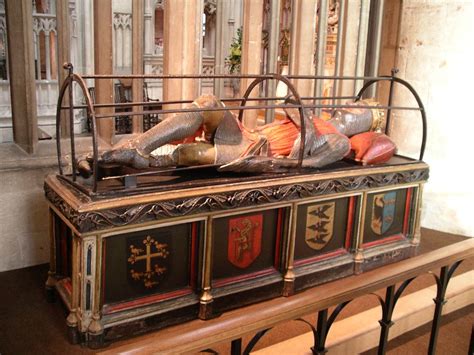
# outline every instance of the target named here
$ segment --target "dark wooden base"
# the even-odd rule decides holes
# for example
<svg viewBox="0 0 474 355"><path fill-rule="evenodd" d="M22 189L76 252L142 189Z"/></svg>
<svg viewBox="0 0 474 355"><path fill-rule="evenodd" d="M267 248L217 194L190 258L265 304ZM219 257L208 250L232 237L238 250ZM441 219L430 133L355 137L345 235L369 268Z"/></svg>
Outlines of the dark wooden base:
<svg viewBox="0 0 474 355"><path fill-rule="evenodd" d="M48 303L52 303L56 302L57 298L56 294L56 290L55 287L51 287L47 286L45 288L46 299Z"/></svg>
<svg viewBox="0 0 474 355"><path fill-rule="evenodd" d="M81 343L81 338L82 338L78 329L77 326L71 327L73 326L68 326L67 329L67 333L68 341L72 344L77 344Z"/></svg>
<svg viewBox="0 0 474 355"><path fill-rule="evenodd" d="M213 296L214 298L212 308L213 306L213 313L219 313L254 303L281 296L283 287L283 281L281 275L273 275L269 277L260 278L238 284L234 284L214 289Z"/></svg>
<svg viewBox="0 0 474 355"><path fill-rule="evenodd" d="M282 296L287 297L288 297L294 294L295 292L295 285L294 280L289 281L285 280L284 283L283 287Z"/></svg>
<svg viewBox="0 0 474 355"><path fill-rule="evenodd" d="M87 336L87 346L92 349L98 349L103 348L106 346L105 339L105 335L102 331L102 333L96 334L90 334L90 332Z"/></svg>
<svg viewBox="0 0 474 355"><path fill-rule="evenodd" d="M133 321L128 321L121 324L109 327L105 329L102 342L105 344L116 340L138 335L144 333L161 329L165 327L181 323L198 318L199 308L198 304L193 304L179 308L166 310L152 316ZM112 318L109 316L104 316L105 323L110 322ZM116 314L114 317L119 318Z"/></svg>
<svg viewBox="0 0 474 355"><path fill-rule="evenodd" d="M417 247L409 243L408 239L397 242L378 246L367 249L363 251L363 261L354 265L358 268L357 273L365 272L379 267L388 264L403 260L416 255L417 253Z"/></svg>
<svg viewBox="0 0 474 355"><path fill-rule="evenodd" d="M349 254L348 254L316 263L304 265L295 268L295 277L294 288L295 292L301 291L310 287L352 275L354 272L354 264L353 255Z"/></svg>
<svg viewBox="0 0 474 355"><path fill-rule="evenodd" d="M202 303L200 304L199 313L198 315L199 319L206 320L218 317L220 314L215 313L213 310L213 301L209 301L211 302Z"/></svg>

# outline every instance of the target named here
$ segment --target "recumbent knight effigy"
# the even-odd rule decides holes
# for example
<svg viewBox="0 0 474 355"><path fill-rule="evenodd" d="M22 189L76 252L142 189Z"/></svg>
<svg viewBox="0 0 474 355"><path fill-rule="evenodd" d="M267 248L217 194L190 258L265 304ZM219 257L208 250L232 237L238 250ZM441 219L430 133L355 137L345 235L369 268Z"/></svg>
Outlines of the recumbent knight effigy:
<svg viewBox="0 0 474 355"><path fill-rule="evenodd" d="M428 166L422 161L426 139L426 118L421 100L410 84L397 77L329 77L333 80L365 80L365 84L355 97L301 98L293 83L298 80L323 80L317 76L245 75L238 76L216 75L205 78L245 77L253 80L241 99L223 99L206 94L193 101L160 102L159 110L144 101L130 104L144 108L125 113L97 114L97 108L125 105L93 102L84 79L129 79L198 80L205 76L130 75L126 76L96 75L80 76L68 65L69 74L60 90L57 113L57 142L59 173L48 176L45 181L45 193L50 207L51 261L46 287L51 297L56 291L69 310L67 322L71 341L97 346L119 338L195 319L211 319L228 310L279 296L287 297L315 285L358 273L414 255L420 240L420 211L422 188L428 177ZM96 121L121 115L145 115L151 113L169 116L147 131L124 140L112 148L100 149ZM415 159L399 155L387 131L391 110L419 110L423 127L419 157ZM62 112L66 112L71 125L75 110L85 110L92 126L91 154L76 157L74 134L69 137L71 161L70 171L66 172L61 136ZM403 86L412 93L418 107L392 107L392 89L386 106L363 96L370 86L384 82ZM262 97L250 99L252 90L270 80L276 80L288 85L288 95L283 98ZM250 130L242 124L245 110L271 110L276 113L274 121ZM83 92L86 104L74 104L72 91L75 86ZM166 108L175 103L189 105L177 108ZM231 101L240 102L237 106L224 104ZM62 102L69 91L69 104Z"/></svg>

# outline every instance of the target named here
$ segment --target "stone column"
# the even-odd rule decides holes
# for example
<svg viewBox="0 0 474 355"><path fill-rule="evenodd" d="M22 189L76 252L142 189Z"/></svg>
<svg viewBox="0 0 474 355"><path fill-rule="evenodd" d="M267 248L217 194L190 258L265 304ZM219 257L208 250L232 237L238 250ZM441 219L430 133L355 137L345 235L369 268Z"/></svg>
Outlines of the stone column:
<svg viewBox="0 0 474 355"><path fill-rule="evenodd" d="M60 88L67 76L67 71L63 69L63 64L71 62L69 18L69 4L68 0L57 0L56 6L57 32L58 56L58 83ZM61 136L66 137L70 135L70 123L67 118L66 111L62 112ZM68 105L68 95L65 95L64 105ZM72 64L76 66L76 63Z"/></svg>
<svg viewBox="0 0 474 355"><path fill-rule="evenodd" d="M112 25L112 0L94 0L94 46L95 74L113 74ZM97 103L113 103L113 80L102 80L95 81L95 95ZM114 118L98 119L98 132L99 136L105 143L112 144L115 133L115 123ZM114 111L110 108L98 108L96 114L108 114Z"/></svg>
<svg viewBox="0 0 474 355"><path fill-rule="evenodd" d="M132 4L132 74L143 74L144 67L143 58L143 44L144 32L143 28L144 20L144 0L134 0ZM143 79L134 79L132 83L132 102L143 102ZM143 115L138 116L133 116L133 127L132 129L135 134L143 131ZM134 106L132 111L139 111L143 110L143 106Z"/></svg>
<svg viewBox="0 0 474 355"><path fill-rule="evenodd" d="M5 4L7 27L7 33L9 46L8 51L11 104L12 110L13 132L14 141L24 150L29 153L34 153L37 149L38 138L37 129L37 110L34 59L32 19L32 2L28 0L17 1L11 0L7 0Z"/></svg>
<svg viewBox="0 0 474 355"><path fill-rule="evenodd" d="M293 14L289 66L289 73L292 75L315 75L315 68L313 60L313 54L315 51L315 31L317 11L317 0L294 0L292 10ZM313 93L314 80L294 80L295 86L300 96L311 96Z"/></svg>
<svg viewBox="0 0 474 355"><path fill-rule="evenodd" d="M280 16L281 0L270 0L270 23L268 48L265 71L269 74L278 72L278 61L277 63L279 47L280 27ZM277 84L274 80L267 82L266 89L266 97L275 97ZM272 123L274 116L274 109L267 109L265 112L265 123ZM273 101L269 101L266 103L271 104L276 103Z"/></svg>
<svg viewBox="0 0 474 355"><path fill-rule="evenodd" d="M367 38L369 25L370 5L370 0L361 0L360 17L359 27L358 34L358 40L357 53L355 73L356 76L363 76L365 72L365 65L367 53ZM361 89L364 84L362 80L354 82L354 93L357 93Z"/></svg>
<svg viewBox="0 0 474 355"><path fill-rule="evenodd" d="M355 0L346 2L345 18L340 20L345 24L342 35L342 43L340 55L341 61L341 72L337 74L343 76L363 75L364 69L365 54L367 42L366 40L367 36L369 8L370 3L366 0ZM338 95L345 96L350 96L355 94L355 90L361 84L348 80L340 82ZM359 16L354 16L350 14L359 14Z"/></svg>
<svg viewBox="0 0 474 355"><path fill-rule="evenodd" d="M382 75L388 75L397 64L397 59L398 49L400 42L400 30L401 20L402 2L397 2L387 1L384 8L382 36L381 41L381 53L378 73ZM377 100L384 104L388 103L389 85L379 85L377 91ZM396 111L391 113L395 115Z"/></svg>
<svg viewBox="0 0 474 355"><path fill-rule="evenodd" d="M260 74L262 47L263 4L263 0L244 0L243 15L243 28L242 45L241 68L241 74ZM253 111L246 111L244 117L244 125L250 129L255 128L257 124L257 112L252 110ZM241 79L241 95L245 92L248 86L254 79ZM258 88L255 88L250 97L258 97ZM252 105L250 101L247 105ZM256 103L257 101L252 102Z"/></svg>
<svg viewBox="0 0 474 355"><path fill-rule="evenodd" d="M185 74L199 74L201 70L202 44L202 26L203 0L187 1L189 0L175 0L165 2L164 19L164 43L163 66L164 74L176 75ZM173 100L193 100L199 95L200 87L200 80L192 79L175 79L171 80L163 80L163 95L164 101ZM170 105L166 108L177 108Z"/></svg>
<svg viewBox="0 0 474 355"><path fill-rule="evenodd" d="M144 9L144 41L143 46L144 54L144 58L149 58L153 55L154 47L155 34L154 25L154 12L155 10L153 6L154 0L145 0ZM144 73L149 74L152 72L152 67L149 61L145 60L144 67Z"/></svg>
<svg viewBox="0 0 474 355"><path fill-rule="evenodd" d="M226 41L227 37L227 22L229 11L229 1L222 1L218 3L216 13L216 39L215 62L215 66L214 70L215 74L226 74L225 59L229 54L230 44L231 43ZM224 79L214 79L214 94L218 97L224 96Z"/></svg>
<svg viewBox="0 0 474 355"><path fill-rule="evenodd" d="M317 30L316 67L316 75L321 76L325 76L325 63L327 43L327 35L328 13L328 0L320 0L319 3L318 32ZM324 86L324 80L319 80L315 82L314 92L314 96L319 97L323 96ZM321 109L316 109L315 113L319 115Z"/></svg>
<svg viewBox="0 0 474 355"><path fill-rule="evenodd" d="M81 51L82 61L82 68L81 72L91 74L94 72L94 54L93 35L94 31L93 10L93 0L83 0L81 3L80 13L78 17L82 16L83 21L78 21L78 24L82 25L79 33L82 37L82 46L83 50ZM87 82L89 86L93 85L93 81L89 80Z"/></svg>
<svg viewBox="0 0 474 355"><path fill-rule="evenodd" d="M154 24L153 19L154 9L152 3L154 2L151 0L145 0L144 19L144 29L145 33L144 38L145 39L144 44L144 51L146 55L153 55L154 39Z"/></svg>

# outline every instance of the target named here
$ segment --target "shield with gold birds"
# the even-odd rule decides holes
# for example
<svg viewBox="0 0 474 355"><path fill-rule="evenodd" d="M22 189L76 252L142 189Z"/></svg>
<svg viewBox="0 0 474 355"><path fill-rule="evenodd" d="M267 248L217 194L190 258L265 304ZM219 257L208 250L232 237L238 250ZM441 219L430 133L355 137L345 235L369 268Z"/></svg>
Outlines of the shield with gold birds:
<svg viewBox="0 0 474 355"><path fill-rule="evenodd" d="M392 191L390 192L382 193L374 195L372 206L371 228L373 232L379 235L383 235L388 231L392 224L394 220L395 214L396 191Z"/></svg>
<svg viewBox="0 0 474 355"><path fill-rule="evenodd" d="M235 218L229 220L228 245L228 260L234 265L243 269L251 265L257 258L261 252L263 225L263 218L262 213L258 215L254 215Z"/></svg>
<svg viewBox="0 0 474 355"><path fill-rule="evenodd" d="M328 202L309 206L307 212L306 227L305 240L307 245L314 250L320 250L324 248L333 237L335 205L335 202Z"/></svg>

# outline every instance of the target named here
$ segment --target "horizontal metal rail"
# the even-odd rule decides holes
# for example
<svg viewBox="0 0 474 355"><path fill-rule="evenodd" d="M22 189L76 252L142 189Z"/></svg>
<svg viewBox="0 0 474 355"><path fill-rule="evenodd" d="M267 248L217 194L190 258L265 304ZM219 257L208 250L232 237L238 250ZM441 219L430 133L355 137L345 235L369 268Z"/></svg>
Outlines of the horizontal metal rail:
<svg viewBox="0 0 474 355"><path fill-rule="evenodd" d="M118 108L124 107L147 106L152 106L172 104L179 104L192 103L194 100L182 100L160 101L153 101L131 102L126 102L103 104L93 104L93 108L105 108L109 107ZM271 101L284 100L286 97L249 97L246 101ZM357 99L357 96L336 96L329 99L344 100L351 100ZM309 101L310 100L328 100L328 97L301 97L301 100ZM221 98L220 101L225 102L235 102L243 100L242 96L237 98ZM75 105L72 109L85 109L89 106L85 105ZM62 106L60 110L66 110L70 108L70 106ZM234 105L227 108L230 109L234 109Z"/></svg>
<svg viewBox="0 0 474 355"><path fill-rule="evenodd" d="M256 79L258 78L279 80L274 76L278 74L215 74L211 75L199 74L168 75L162 74L142 74L126 75L105 74L101 75L88 75L80 76L84 79L162 79L224 79L228 78L230 79L234 78L249 79ZM286 79L319 80L373 80L380 79L380 77L368 76L335 76L295 75L285 75Z"/></svg>
<svg viewBox="0 0 474 355"><path fill-rule="evenodd" d="M146 114L180 113L193 112L218 111L241 110L254 110L259 109L282 108L300 108L300 105L256 105L254 106L239 106L231 107L209 108L191 108L156 110L144 111L122 112L107 114L103 114L95 115L96 119L110 118L114 117L131 116ZM305 103L304 108L326 108L330 109L343 108L355 108L353 107L372 109L376 108L380 109L405 110L421 111L422 109L418 107L387 106L357 105L358 106L350 105L306 105Z"/></svg>

